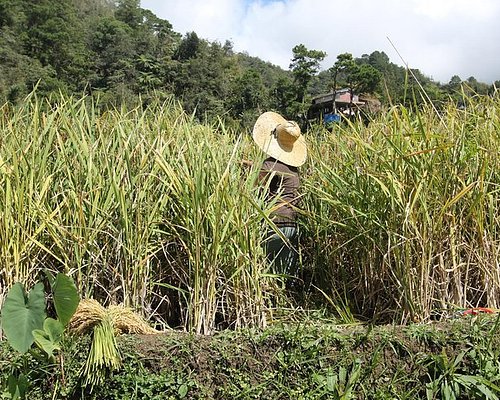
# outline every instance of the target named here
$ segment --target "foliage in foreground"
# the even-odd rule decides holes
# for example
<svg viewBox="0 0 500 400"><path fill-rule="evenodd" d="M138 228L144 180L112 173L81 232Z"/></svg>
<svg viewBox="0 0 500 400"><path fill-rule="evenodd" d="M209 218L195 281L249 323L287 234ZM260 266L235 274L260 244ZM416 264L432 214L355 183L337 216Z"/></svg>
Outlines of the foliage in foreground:
<svg viewBox="0 0 500 400"><path fill-rule="evenodd" d="M263 330L239 331L226 331L213 336L202 336L172 331L156 335L126 335L119 337L117 343L124 362L119 370L108 371L104 385L93 391L84 388L80 374L85 362L85 350L89 345L86 335L64 343L64 367L40 366L35 358L26 361L31 370L29 379L37 383L29 399L38 400L55 398L64 399L180 399L406 399L422 398L433 399L497 399L500 394L499 379L499 320L495 315L459 319L437 324L418 324L405 327L391 326L340 326L325 320L305 321L293 324L278 324ZM5 366L20 360L4 346L0 346L0 377L4 380Z"/></svg>
<svg viewBox="0 0 500 400"><path fill-rule="evenodd" d="M49 105L30 98L21 109L12 110L5 106L0 126L2 134L0 208L3 223L0 228L1 287L7 289L15 282L29 283L39 275L42 266L53 271L67 271L75 280L83 297L93 297L105 304L118 303L138 308L161 323L168 321L205 333L215 330L216 320L234 326L263 325L264 289L272 290L273 283L262 260L262 251L260 247L261 221L269 214L255 185L256 171L241 171L242 148L239 141L222 127L197 125L173 103L158 105L146 110L118 111L97 115L96 108L82 100L62 99L60 103Z"/></svg>
<svg viewBox="0 0 500 400"><path fill-rule="evenodd" d="M19 283L14 284L9 291L1 310L0 325L4 331L6 338L6 342L21 356L21 362L8 364L4 370L9 372L8 377L0 382L0 390L8 394L14 400L28 398L27 394L32 383L28 378L30 371L27 365L28 350L41 361L46 360L47 364L56 363L56 357L61 350L61 345L64 331L79 303L79 298L77 290L72 279L59 272L56 277L47 274L50 289L50 293L44 293L44 286L42 282L38 282L28 292L23 285ZM47 317L46 311L47 307L47 298L52 297L56 318ZM37 349L31 348L35 342ZM62 363L58 357L57 362Z"/></svg>

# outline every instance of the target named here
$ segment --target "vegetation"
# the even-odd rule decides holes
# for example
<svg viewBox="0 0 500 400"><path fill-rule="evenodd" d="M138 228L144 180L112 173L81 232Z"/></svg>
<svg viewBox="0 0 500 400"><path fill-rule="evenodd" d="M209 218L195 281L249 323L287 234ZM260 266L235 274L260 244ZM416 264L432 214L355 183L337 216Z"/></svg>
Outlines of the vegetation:
<svg viewBox="0 0 500 400"><path fill-rule="evenodd" d="M308 207L304 238L311 240L305 251L306 265L312 264L312 273L332 298L346 298L352 312L383 318L389 314L400 321L421 320L448 312L450 308L483 304L498 307L498 213L499 152L490 146L498 140L498 98L469 98L464 109L457 109L452 103L439 114L430 104L415 113L398 106L366 127L358 123L323 136L318 132L312 148L305 185L305 203Z"/></svg>
<svg viewBox="0 0 500 400"><path fill-rule="evenodd" d="M89 95L98 100L103 109L125 106L131 108L139 104L146 104L159 97L165 99L174 95L188 114L194 114L198 120L212 122L222 119L229 125L249 127L261 112L272 109L296 121L302 120L310 103L311 96L331 91L333 87L340 88L347 87L354 91L365 92L379 99L387 106L401 104L410 107L428 100L420 95L423 89L435 104L446 103L451 97L455 103L463 103L462 86L466 91L466 97L472 94L491 94L500 83L487 84L470 77L464 80L454 75L446 85L435 82L416 69L409 71L391 62L385 53L378 51L356 57L348 53L339 54L334 65L320 72L319 65L326 55L324 51L308 49L301 43L291 49L290 70L285 70L244 53L235 53L230 42L210 42L201 38L193 31L183 36L174 31L171 24L139 6L139 0L41 0L34 5L28 0L0 0L0 102L18 103L37 86L40 97L63 94L76 96Z"/></svg>
<svg viewBox="0 0 500 400"><path fill-rule="evenodd" d="M370 378L372 362L349 359L338 365L334 354L318 367L322 353L314 351L309 359L300 358L313 340L325 340L327 333L311 330L311 311L318 310L336 324L362 321L400 323L445 319L462 309L483 305L498 309L499 178L498 137L499 97L469 97L460 109L451 103L437 111L431 103L414 110L399 105L368 123L346 121L330 131L318 125L306 133L311 157L302 171L304 193L301 209L301 270L295 294L285 291L284 277L274 274L265 260L261 244L273 205L267 205L256 185L258 168L243 167L241 159L262 160L248 134L237 134L223 123L199 124L174 101L152 102L145 108L102 110L90 97L39 99L34 92L19 106L2 106L0 161L0 244L3 330L9 334L7 289L33 286L43 271L66 272L75 282L82 297L93 298L110 307L117 304L134 309L158 329L177 327L193 333L213 334L226 328L251 329L252 335L268 335L279 321L288 321L277 352L260 380L244 372L247 364L205 364L226 376L240 377L223 382L215 398L259 396L272 385L275 396L372 396L372 380L392 383L376 396L399 392L405 398L415 395L416 381L398 381L402 374ZM36 352L3 356L11 375L9 392L23 394L23 387L30 387L30 398L56 393L73 398L86 393L107 374L115 380L106 396L118 398L130 390L130 376L143 371L145 361L126 348L109 364L99 350L76 352L80 345L115 343L109 323L97 324L90 341L79 335L75 343L63 336L60 326L42 315L32 331L44 353L43 362ZM496 322L451 353L444 342L411 357L417 381L424 382L429 398L466 394L471 398L498 397L494 346L498 329ZM196 370L171 370L144 380L144 385L162 388L174 396L203 396L211 391L194 378ZM66 372L52 356L62 350L71 352L64 364L77 371L86 364L87 380L82 381L77 373L66 381ZM28 315L40 309L41 287L34 285L34 298L17 294ZM290 373L306 379L300 387L287 380ZM69 306L55 307L56 314L70 316ZM411 328L426 340L425 324ZM36 388L42 381L55 386L39 392ZM297 343L289 340L299 328ZM478 354L478 340L485 350ZM13 371L32 371L17 376ZM236 335L228 340L240 344Z"/></svg>
<svg viewBox="0 0 500 400"><path fill-rule="evenodd" d="M316 315L311 315L298 323L278 323L264 330L223 331L213 336L200 336L173 331L154 335L125 335L117 337L117 343L123 362L120 370L107 370L104 384L94 391L82 385L81 374L90 337L82 336L64 342L63 352L65 363L63 368L47 367L42 372L36 359L30 358L27 364L30 368L29 380L37 383L30 392L30 399L140 399L285 399L294 397L305 399L498 399L500 392L498 372L499 366L499 343L498 318L494 316L467 317L450 320L444 324L410 325L403 327L390 325L380 326L344 326ZM6 366L19 361L18 356L8 351L0 341L0 380L5 377Z"/></svg>
<svg viewBox="0 0 500 400"><path fill-rule="evenodd" d="M140 8L138 0L26 1L0 0L0 264L0 301L4 341L0 341L0 398L32 398L291 398L498 398L498 318L488 317L432 325L471 307L499 308L500 212L500 97L496 87L454 76L446 86L432 81L416 70L404 70L379 51L357 58L344 52L327 71L318 71L325 52L295 45L289 72L243 53L235 54L230 43L211 43L190 32L182 38L169 23ZM275 206L266 202L257 184L259 165L264 156L252 143L249 130L259 113L271 109L303 122L310 158L301 170L303 194L300 207L300 273L296 278L276 274L264 258L262 244L265 231L276 228L268 217ZM304 120L311 96L343 86L381 99L385 110L364 120L347 119L329 128ZM142 330L122 329L119 321L134 312L140 316L128 318ZM166 330L167 335L114 336L119 333L149 333ZM294 279L293 292L285 288L288 279ZM254 167L241 160L254 160Z"/></svg>
<svg viewBox="0 0 500 400"><path fill-rule="evenodd" d="M45 365L56 363L56 353L61 353L61 344L65 327L69 322L79 303L79 298L77 290L72 279L59 272L55 278L47 273L57 319L46 316L46 302L43 285L40 281L27 294L23 285L19 283L14 284L7 294L1 312L1 325L5 333L7 341L20 355L20 363L13 362L3 369L4 373L1 386L3 399L5 394L14 399L26 399L32 382L29 378L30 372L27 352L32 350L32 355L41 360L45 360ZM62 368L63 363L62 358L58 358L58 364ZM35 342L37 346L37 350L30 349ZM46 366L42 364L42 369Z"/></svg>
<svg viewBox="0 0 500 400"><path fill-rule="evenodd" d="M112 302L141 308L145 315L208 334L218 322L238 326L263 324L264 287L273 288L261 262L260 233L261 219L268 214L256 191L256 172L243 174L240 166L244 145L222 127L196 125L173 103L152 106L146 110L112 111L99 116L94 105L62 98L56 105L41 104L35 97L14 111L5 106L2 133L2 201L1 256L5 267L1 273L2 287L8 288L16 282L35 280L42 265L52 270L65 270L75 279L84 297L93 296L107 303ZM259 158L248 154L245 158Z"/></svg>
<svg viewBox="0 0 500 400"><path fill-rule="evenodd" d="M414 113L401 105L368 124L346 122L330 132L319 126L307 134L311 157L302 172L304 193L300 222L302 233L301 299L291 299L263 259L261 241L272 205L266 205L255 183L258 168L244 169L239 160L262 158L247 134L236 134L223 124L199 125L173 102L98 114L99 104L61 97L58 102L47 103L32 95L20 108L3 107L0 187L2 287L8 288L18 281L30 286L43 267L55 272L68 271L84 297L93 297L105 304L119 304L136 308L160 327L170 325L206 334L223 327L265 326L275 312L294 300L311 307L332 306L337 312L363 319L406 322L440 317L456 309L482 305L498 308L498 263L499 221L498 97L470 98L462 110L451 104L439 114L429 105Z"/></svg>

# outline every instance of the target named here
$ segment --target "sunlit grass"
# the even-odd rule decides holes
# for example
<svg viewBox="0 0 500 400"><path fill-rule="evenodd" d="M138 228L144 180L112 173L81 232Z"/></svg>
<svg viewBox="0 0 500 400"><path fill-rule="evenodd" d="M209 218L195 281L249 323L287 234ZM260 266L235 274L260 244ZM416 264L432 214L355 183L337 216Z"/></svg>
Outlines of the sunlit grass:
<svg viewBox="0 0 500 400"><path fill-rule="evenodd" d="M41 268L63 270L75 278L85 297L95 296L106 302L119 302L142 310L147 316L164 322L172 314L185 328L207 333L215 329L216 320L222 324L236 326L265 324L265 289L273 286L264 275L266 269L260 244L262 219L266 212L255 185L256 170L242 171L240 164L244 147L235 135L224 131L223 126L215 127L197 125L172 102L146 110L110 111L98 116L96 107L81 100L62 99L49 107L32 97L18 111L5 110L13 115L4 121L2 127L2 186L0 197L2 218L0 255L2 262L2 286L8 287L17 281L35 280Z"/></svg>
<svg viewBox="0 0 500 400"><path fill-rule="evenodd" d="M499 176L500 103L497 99L471 98L463 110L450 105L439 117L431 107L413 113L402 107L394 108L368 126L353 124L336 129L332 134L319 136L312 147L312 160L306 184L307 214L314 222L305 224L310 240L310 255L314 264L313 270L327 292L333 294L346 293L351 309L361 315L395 319L403 321L426 319L435 314L442 315L451 309L482 304L497 308L499 301Z"/></svg>
<svg viewBox="0 0 500 400"><path fill-rule="evenodd" d="M87 99L62 98L50 104L31 95L19 108L1 107L0 124L0 297L15 282L33 283L43 268L63 271L74 277L83 297L95 297L104 304L121 303L139 310L160 327L168 322L196 332L209 333L221 327L263 326L289 309L293 319L308 307L330 308L342 322L353 322L358 318L403 322L443 315L454 308L484 305L498 308L500 283L499 190L500 103L497 98L470 98L462 110L450 104L437 115L433 106L415 112L396 106L367 125L354 123L339 125L331 133L318 127L306 133L311 157L301 171L304 195L301 205L301 276L306 282L302 300L291 300L264 260L261 242L269 210L256 184L257 168L242 167L241 159L263 160L247 132L229 132L222 122L212 126L198 124L172 101L131 110L101 110Z"/></svg>

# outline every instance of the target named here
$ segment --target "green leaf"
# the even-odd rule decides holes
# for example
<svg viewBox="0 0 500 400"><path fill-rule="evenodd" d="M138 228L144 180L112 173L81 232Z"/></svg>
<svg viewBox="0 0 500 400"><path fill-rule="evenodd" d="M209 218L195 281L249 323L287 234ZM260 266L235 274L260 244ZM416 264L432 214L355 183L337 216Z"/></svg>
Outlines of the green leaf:
<svg viewBox="0 0 500 400"><path fill-rule="evenodd" d="M61 339L64 331L64 327L62 323L58 320L56 320L52 318L47 318L44 322L43 330L47 333L50 340L56 343L60 342Z"/></svg>
<svg viewBox="0 0 500 400"><path fill-rule="evenodd" d="M57 315L63 326L66 326L75 312L78 306L80 300L77 289L74 283L73 279L62 273L58 273L53 287L54 303Z"/></svg>
<svg viewBox="0 0 500 400"><path fill-rule="evenodd" d="M329 392L334 392L335 388L338 386L337 383L337 376L333 375L332 373L328 373L327 378L327 388Z"/></svg>
<svg viewBox="0 0 500 400"><path fill-rule="evenodd" d="M11 374L8 378L7 388L12 400L25 399L28 383L26 376L24 374L20 374L18 378L15 375Z"/></svg>
<svg viewBox="0 0 500 400"><path fill-rule="evenodd" d="M51 318L47 318L44 322L43 330L37 329L33 331L33 334L35 342L39 347L41 349L47 354L49 358L54 359L54 350L60 350L59 342L61 340L64 329L64 327L60 321Z"/></svg>
<svg viewBox="0 0 500 400"><path fill-rule="evenodd" d="M8 383L7 388L8 386L8 391L12 399L16 399L20 398L20 395L16 376L12 375L11 374L8 378Z"/></svg>
<svg viewBox="0 0 500 400"><path fill-rule="evenodd" d="M183 384L179 387L178 392L179 398L183 398L187 395L188 391L188 388L186 384Z"/></svg>
<svg viewBox="0 0 500 400"><path fill-rule="evenodd" d="M7 295L2 309L1 318L1 323L8 341L13 348L21 353L25 353L31 346L34 340L32 330L43 328L43 322L46 316L45 309L45 304L44 289L42 283L37 283L33 288L27 297L24 287L21 283L17 283L12 286Z"/></svg>
<svg viewBox="0 0 500 400"><path fill-rule="evenodd" d="M53 360L55 356L54 355L54 351L59 350L60 350L60 347L49 339L45 334L46 333L42 330L34 330L33 332L34 340L38 347L46 353L49 359Z"/></svg>
<svg viewBox="0 0 500 400"><path fill-rule="evenodd" d="M476 376L456 374L458 375L455 378L456 380L469 390L473 388L480 392L486 397L483 398L494 400L498 400L498 397L496 395L488 386L492 387L495 391L499 391L498 387L485 378L481 376Z"/></svg>

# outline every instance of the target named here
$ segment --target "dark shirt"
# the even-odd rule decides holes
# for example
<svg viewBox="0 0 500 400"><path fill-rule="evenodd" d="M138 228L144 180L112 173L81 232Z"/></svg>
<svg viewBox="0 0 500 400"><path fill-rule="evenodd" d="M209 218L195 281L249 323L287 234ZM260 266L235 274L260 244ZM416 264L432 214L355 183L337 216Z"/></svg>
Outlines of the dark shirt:
<svg viewBox="0 0 500 400"><path fill-rule="evenodd" d="M270 157L263 162L261 169L261 178L263 183L267 183L267 179L272 179L269 183L269 190L268 199L273 200L277 198L275 205L276 209L272 212L271 216L273 220L278 226L283 225L294 224L297 216L296 208L299 202L299 193L300 181L297 167L293 167L283 163Z"/></svg>

